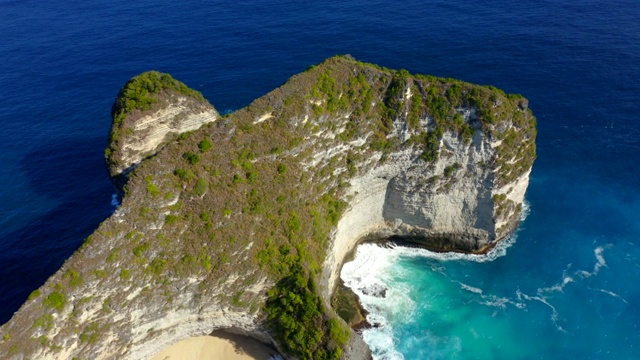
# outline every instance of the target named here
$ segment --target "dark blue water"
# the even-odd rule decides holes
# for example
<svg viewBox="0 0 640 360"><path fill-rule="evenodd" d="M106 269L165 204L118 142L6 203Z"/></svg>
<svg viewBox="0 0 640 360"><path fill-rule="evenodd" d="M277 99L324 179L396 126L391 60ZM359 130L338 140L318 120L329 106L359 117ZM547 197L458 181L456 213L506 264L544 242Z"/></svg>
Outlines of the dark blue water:
<svg viewBox="0 0 640 360"><path fill-rule="evenodd" d="M166 71L201 92L221 111L240 108L297 73L329 56L348 53L361 60L386 66L492 85L527 96L539 122L538 155L527 196L531 211L513 245L493 261L448 260L413 254L394 257L390 268L402 275L393 281L410 290L415 311L392 321L389 348L411 359L417 356L473 358L632 358L640 344L640 289L635 285L640 271L640 105L640 5L635 1L498 1L490 3L471 1L392 2L372 1L237 1L144 2L118 1L0 1L0 185L0 323L8 320L32 290L40 286L111 212L112 189L103 163L103 151L110 124L109 109L118 89L132 76L151 69ZM505 306L484 305L502 298Z"/></svg>

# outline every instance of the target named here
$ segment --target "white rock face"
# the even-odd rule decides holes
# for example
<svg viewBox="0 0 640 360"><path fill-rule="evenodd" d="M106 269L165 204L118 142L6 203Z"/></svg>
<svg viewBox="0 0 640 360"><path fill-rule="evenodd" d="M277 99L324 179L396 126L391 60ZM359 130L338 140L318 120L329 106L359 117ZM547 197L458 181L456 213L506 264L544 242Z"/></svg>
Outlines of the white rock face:
<svg viewBox="0 0 640 360"><path fill-rule="evenodd" d="M215 121L219 118L219 114L212 105L205 106L203 102L183 96L173 95L168 101L167 105L156 111L145 115L134 121L131 127L126 129L120 141L117 166L111 169L112 175L118 175L134 167L147 157L157 153L166 142L176 135L186 132L196 130L206 123Z"/></svg>
<svg viewBox="0 0 640 360"><path fill-rule="evenodd" d="M184 288L182 295L174 300L176 307L167 312L164 303L142 301L134 297L132 302L125 308L117 308L110 310L109 314L113 319L113 325L105 333L105 338L101 340L101 351L90 354L92 359L125 359L134 360L150 358L164 348L186 338L211 334L214 330L221 329L255 338L268 344L272 344L272 339L264 329L260 327L258 316L254 313L234 310L214 302L208 302L203 305L193 298L196 289ZM70 359L85 346L80 335L68 340L59 354L45 347L41 348L34 358L45 360ZM78 320L84 323L90 323L106 315L98 301L92 301L81 311L82 317ZM113 295L105 292L102 288L85 289L84 297L99 299ZM121 341L123 337L127 338L128 347L124 349L112 349L106 344L117 339ZM50 336L62 330L55 326L46 332ZM126 333L117 331L120 325L127 329ZM19 354L10 359L23 359Z"/></svg>
<svg viewBox="0 0 640 360"><path fill-rule="evenodd" d="M128 351L117 358L126 359L145 359L150 358L166 347L186 338L211 334L215 330L219 329L234 330L243 335L248 335L270 344L272 340L264 329L260 328L257 316L246 312L238 312L224 307L206 304L210 306L199 309L177 309L153 321L145 323L139 320L133 319L136 323L140 322L142 326L137 326L134 330L137 334ZM147 308L143 312L148 313ZM149 337L150 332L154 333Z"/></svg>
<svg viewBox="0 0 640 360"><path fill-rule="evenodd" d="M469 144L453 133L445 133L440 144L440 155L435 162L427 166L425 162L419 159L420 152L411 149L391 154L383 164L376 165L368 171L350 181L351 186L348 192L349 208L338 223L324 266L324 279L328 295L335 287L341 265L358 242L367 237L402 236L435 248L480 252L490 247L508 232L506 226L515 226L513 218L519 215L514 208L496 218L496 208L495 195L503 194L515 204L522 204L529 179L529 171L514 182L497 189L493 187L494 171L489 165L496 156L495 148L498 144L489 140L482 131L477 131ZM502 232L497 231L504 226Z"/></svg>

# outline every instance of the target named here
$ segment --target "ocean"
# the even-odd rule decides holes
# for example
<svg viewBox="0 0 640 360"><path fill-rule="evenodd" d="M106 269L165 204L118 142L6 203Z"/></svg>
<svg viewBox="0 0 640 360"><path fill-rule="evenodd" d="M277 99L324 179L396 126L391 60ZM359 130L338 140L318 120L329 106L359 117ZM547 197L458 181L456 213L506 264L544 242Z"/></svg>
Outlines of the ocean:
<svg viewBox="0 0 640 360"><path fill-rule="evenodd" d="M52 275L94 229L114 211L112 188L104 164L103 154L109 130L111 105L121 86L133 75L152 69L167 72L203 94L221 113L238 109L285 82L291 76L335 54L350 54L357 59L387 67L487 84L526 96L538 120L538 153L527 194L527 214L516 233L490 255L482 257L432 253L415 249L361 245L353 262L345 265L341 277L357 291L368 286L385 287L385 299L362 297L374 327L363 334L378 359L632 359L640 356L640 228L640 3L633 0L519 1L368 1L177 1L131 2L0 0L0 185L0 323L5 323L33 291Z"/></svg>

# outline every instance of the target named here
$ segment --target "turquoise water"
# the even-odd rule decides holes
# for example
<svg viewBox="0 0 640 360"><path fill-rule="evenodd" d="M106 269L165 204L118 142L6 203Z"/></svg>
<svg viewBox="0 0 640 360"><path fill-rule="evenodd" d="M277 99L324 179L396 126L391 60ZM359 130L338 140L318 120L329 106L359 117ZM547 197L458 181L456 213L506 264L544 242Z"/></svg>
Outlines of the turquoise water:
<svg viewBox="0 0 640 360"><path fill-rule="evenodd" d="M639 353L640 339L638 304L640 290L632 284L640 277L640 251L637 246L640 230L636 220L640 214L640 198L636 195L617 196L610 187L591 181L571 189L563 188L564 196L550 197L554 186L534 176L529 193L528 214L517 233L502 243L487 256L433 253L426 250L365 244L359 247L354 261L343 268L342 278L361 298L374 328L364 331L363 337L373 348L376 359L554 359L561 358L584 359L635 359ZM376 289L387 289L384 298L364 295Z"/></svg>
<svg viewBox="0 0 640 360"><path fill-rule="evenodd" d="M640 6L636 0L508 1L481 2L468 0L407 1L403 2L349 0L341 1L177 1L132 2L0 0L0 219L0 323L7 321L33 290L40 286L114 209L111 202L113 191L104 166L103 153L110 125L110 107L120 87L133 75L152 69L168 72L205 95L221 112L238 109L286 81L291 76L335 54L351 54L357 59L387 67L493 85L527 97L539 123L538 154L527 195L530 211L514 239L495 255L473 260L400 249L369 249L378 270L369 274L388 288L386 299L371 300L381 310L372 312L384 326L366 334L380 358L541 359L631 359L639 357L640 325L640 143Z"/></svg>

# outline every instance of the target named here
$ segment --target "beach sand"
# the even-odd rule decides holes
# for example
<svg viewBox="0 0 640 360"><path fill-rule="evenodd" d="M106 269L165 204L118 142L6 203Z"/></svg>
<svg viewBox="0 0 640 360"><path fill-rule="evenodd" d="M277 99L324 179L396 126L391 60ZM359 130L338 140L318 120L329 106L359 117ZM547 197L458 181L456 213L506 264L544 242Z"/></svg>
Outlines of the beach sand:
<svg viewBox="0 0 640 360"><path fill-rule="evenodd" d="M194 337L183 340L164 349L159 353L154 356L151 360L268 360L273 358L273 356L278 355L277 351L255 339L245 336L216 331L209 336Z"/></svg>

